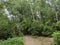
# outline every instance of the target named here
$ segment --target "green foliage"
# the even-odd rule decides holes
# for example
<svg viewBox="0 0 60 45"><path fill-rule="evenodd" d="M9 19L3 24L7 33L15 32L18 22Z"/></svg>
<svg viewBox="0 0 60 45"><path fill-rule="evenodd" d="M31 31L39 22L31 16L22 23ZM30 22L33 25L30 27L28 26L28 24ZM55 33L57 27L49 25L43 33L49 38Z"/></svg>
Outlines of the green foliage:
<svg viewBox="0 0 60 45"><path fill-rule="evenodd" d="M60 1L59 0L57 1L56 2L51 0L49 2L52 4L47 3L46 0L31 0L33 1L29 0L15 0L11 1L13 0L9 0L6 2L1 2L0 5L0 37L3 38L1 37L6 38L11 37L22 36L23 34L26 35L24 34L35 35L40 35L49 36L55 31L60 30L60 12L59 14L60 10L59 7L60 9L60 2L59 4ZM12 17L10 21L7 17L8 17L4 12L4 8L3 10L4 5L6 7L10 14L12 14Z"/></svg>
<svg viewBox="0 0 60 45"><path fill-rule="evenodd" d="M57 21L56 26L57 30L60 30L60 21Z"/></svg>
<svg viewBox="0 0 60 45"><path fill-rule="evenodd" d="M53 45L60 45L60 32L54 32L53 35L53 41L54 39Z"/></svg>
<svg viewBox="0 0 60 45"><path fill-rule="evenodd" d="M50 26L45 25L43 31L42 30L42 35L49 36L51 36L51 33L52 35L55 30Z"/></svg>
<svg viewBox="0 0 60 45"><path fill-rule="evenodd" d="M24 45L24 42L23 37L16 37L14 38L10 38L6 40L2 41L0 41L0 45Z"/></svg>
<svg viewBox="0 0 60 45"><path fill-rule="evenodd" d="M9 23L8 22L8 18L6 16L2 15L0 15L0 38L5 38L9 37L9 32L8 27Z"/></svg>
<svg viewBox="0 0 60 45"><path fill-rule="evenodd" d="M30 31L32 35L41 35L42 29L43 31L43 26L45 26L41 23L40 25L40 22L37 20L36 20L32 22L31 26Z"/></svg>

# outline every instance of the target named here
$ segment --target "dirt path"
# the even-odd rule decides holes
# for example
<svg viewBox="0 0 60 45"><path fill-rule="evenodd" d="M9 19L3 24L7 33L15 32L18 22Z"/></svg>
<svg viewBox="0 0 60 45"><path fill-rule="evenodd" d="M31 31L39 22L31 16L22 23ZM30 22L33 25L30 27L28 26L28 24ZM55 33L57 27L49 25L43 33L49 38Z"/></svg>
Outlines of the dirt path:
<svg viewBox="0 0 60 45"><path fill-rule="evenodd" d="M38 40L41 38L34 38L31 36L24 36L25 41L24 44L26 45L50 45L48 44L52 41L51 40L50 38L44 38L41 43L41 40ZM42 43L43 43L44 44L42 44Z"/></svg>
<svg viewBox="0 0 60 45"><path fill-rule="evenodd" d="M41 44L39 40L36 39L31 36L27 36L23 37L25 38L25 45L40 45Z"/></svg>

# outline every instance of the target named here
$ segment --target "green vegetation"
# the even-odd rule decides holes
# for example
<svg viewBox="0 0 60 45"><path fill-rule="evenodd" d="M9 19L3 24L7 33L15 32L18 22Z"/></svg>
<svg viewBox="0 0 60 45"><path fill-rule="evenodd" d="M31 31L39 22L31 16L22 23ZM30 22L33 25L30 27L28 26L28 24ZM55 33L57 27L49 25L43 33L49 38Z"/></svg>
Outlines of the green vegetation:
<svg viewBox="0 0 60 45"><path fill-rule="evenodd" d="M60 17L59 15L60 13L59 13L59 10L56 9L60 7L55 6L55 5L58 5L59 6L58 4L60 3L57 3L57 2L59 2L59 1L56 2L51 0L50 3L53 4L53 5L50 5L49 3L46 3L46 0L45 1L44 0L37 0L36 2L35 0L32 0L32 2L29 0L27 1L27 0L23 0L21 1L21 0L18 0L16 1L16 0L11 1L11 0L6 4L7 8L11 14L13 14L15 17L12 18L13 22L14 22L14 26L15 24L19 24L19 28L16 27L19 33L20 30L25 35L25 34L29 34L29 35L39 35L40 36L40 35L42 36L43 34L44 36L51 36L51 34L53 34L53 32L60 30L60 29L58 29L59 26L58 26L59 24L56 23L60 23L59 21L60 21L59 17ZM58 14L55 13L58 12ZM34 3L32 4L32 3ZM52 8L54 8L52 9ZM55 3L56 3L56 4ZM54 6L53 6L54 5ZM54 10L53 10L54 9Z"/></svg>
<svg viewBox="0 0 60 45"><path fill-rule="evenodd" d="M16 37L14 38L10 38L6 40L2 41L0 41L0 45L24 45L24 42L23 37Z"/></svg>
<svg viewBox="0 0 60 45"><path fill-rule="evenodd" d="M25 35L29 34L27 35L31 35L46 36L50 36L54 33L52 32L59 31L60 29L60 12L59 14L60 10L58 10L60 6L59 0L56 2L51 0L46 2L46 0L31 0L33 1L29 0L12 0L14 1L10 0L6 2L1 2L0 5L1 5L0 8L1 9L0 12L1 12L0 15L0 20L1 18L0 25L0 33L1 31L0 36L2 38L6 38L20 36ZM6 14L6 9L9 13L10 14ZM49 4L51 3L52 5ZM50 3L48 3L49 1Z"/></svg>
<svg viewBox="0 0 60 45"><path fill-rule="evenodd" d="M40 36L51 36L53 33L58 31L59 33L60 29L60 0L15 0L11 1L13 0L8 0L5 2L2 0L0 0L0 39L6 39L16 37L20 37L24 35L32 35L37 36L35 35Z"/></svg>
<svg viewBox="0 0 60 45"><path fill-rule="evenodd" d="M60 32L54 32L53 37L54 40L53 45L60 45Z"/></svg>

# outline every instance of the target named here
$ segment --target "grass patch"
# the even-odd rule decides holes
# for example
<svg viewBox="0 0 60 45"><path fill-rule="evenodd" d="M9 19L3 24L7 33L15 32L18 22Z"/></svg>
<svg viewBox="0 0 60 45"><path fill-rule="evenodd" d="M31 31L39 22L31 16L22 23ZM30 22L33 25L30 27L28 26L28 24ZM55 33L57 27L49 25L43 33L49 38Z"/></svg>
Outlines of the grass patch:
<svg viewBox="0 0 60 45"><path fill-rule="evenodd" d="M0 45L24 45L24 42L23 37L16 37L14 38L10 38L6 40L2 41L0 41Z"/></svg>

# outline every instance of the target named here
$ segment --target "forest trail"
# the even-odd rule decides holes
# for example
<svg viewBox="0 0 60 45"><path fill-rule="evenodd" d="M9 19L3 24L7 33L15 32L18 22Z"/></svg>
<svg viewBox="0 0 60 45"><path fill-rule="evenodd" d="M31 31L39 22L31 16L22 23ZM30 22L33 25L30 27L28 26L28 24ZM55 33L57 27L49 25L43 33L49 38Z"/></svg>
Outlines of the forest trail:
<svg viewBox="0 0 60 45"><path fill-rule="evenodd" d="M24 44L27 45L50 45L52 40L51 38L46 37L42 40L39 39L41 38L35 38L31 36L24 36L25 42Z"/></svg>
<svg viewBox="0 0 60 45"><path fill-rule="evenodd" d="M24 37L25 41L25 45L41 45L40 41L39 40L34 38L31 36L26 36Z"/></svg>

